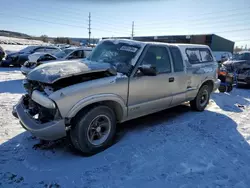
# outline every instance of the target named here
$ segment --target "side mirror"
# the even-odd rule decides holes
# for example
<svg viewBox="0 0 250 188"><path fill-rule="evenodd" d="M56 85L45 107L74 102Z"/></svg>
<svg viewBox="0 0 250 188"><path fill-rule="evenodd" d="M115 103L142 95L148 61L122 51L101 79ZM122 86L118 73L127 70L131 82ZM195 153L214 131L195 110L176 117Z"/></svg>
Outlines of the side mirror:
<svg viewBox="0 0 250 188"><path fill-rule="evenodd" d="M139 68L139 69L143 75L150 76L156 76L157 75L157 71L155 66L153 66L150 64L144 64L146 65L141 65Z"/></svg>

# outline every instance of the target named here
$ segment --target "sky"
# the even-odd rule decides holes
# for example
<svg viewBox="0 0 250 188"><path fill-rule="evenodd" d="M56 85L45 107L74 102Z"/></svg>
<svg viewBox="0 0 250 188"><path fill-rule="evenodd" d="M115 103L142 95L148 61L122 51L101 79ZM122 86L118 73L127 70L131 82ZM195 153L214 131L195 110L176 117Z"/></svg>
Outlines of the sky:
<svg viewBox="0 0 250 188"><path fill-rule="evenodd" d="M131 36L132 30L132 23L134 20L134 36L180 35L203 34L209 34L213 33L236 42L236 45L250 48L250 0L42 0L0 0L0 29L20 32L35 36L39 36L44 34L53 37L88 37L88 21L89 11L91 14L91 37L99 38L104 37Z"/></svg>

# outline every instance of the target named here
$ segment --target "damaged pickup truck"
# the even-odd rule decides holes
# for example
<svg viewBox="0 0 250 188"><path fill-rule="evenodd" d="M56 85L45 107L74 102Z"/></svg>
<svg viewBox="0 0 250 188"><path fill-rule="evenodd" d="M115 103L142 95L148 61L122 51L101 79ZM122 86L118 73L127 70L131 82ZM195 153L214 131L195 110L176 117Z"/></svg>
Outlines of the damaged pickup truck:
<svg viewBox="0 0 250 188"><path fill-rule="evenodd" d="M65 61L55 62L48 64L41 65L30 72L23 84L27 92L13 109L13 115L19 119L22 126L27 130L37 137L44 140L54 140L69 136L75 148L85 154L94 154L103 150L111 145L115 136L117 123L119 123L179 105L184 102L190 101L191 108L197 111L203 111L209 102L211 92L217 89L221 82L217 78L217 62L211 54L209 47L201 45L156 43L150 42L141 42L129 40L114 40L108 39L100 42L87 59L83 60Z"/></svg>

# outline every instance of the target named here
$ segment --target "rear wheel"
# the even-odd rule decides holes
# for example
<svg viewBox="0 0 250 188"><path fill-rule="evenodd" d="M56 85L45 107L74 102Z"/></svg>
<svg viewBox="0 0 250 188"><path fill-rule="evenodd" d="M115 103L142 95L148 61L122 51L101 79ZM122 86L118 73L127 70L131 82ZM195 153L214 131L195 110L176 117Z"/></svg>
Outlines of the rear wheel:
<svg viewBox="0 0 250 188"><path fill-rule="evenodd" d="M220 85L218 89L221 93L223 93L227 91L228 89L228 87L224 85Z"/></svg>
<svg viewBox="0 0 250 188"><path fill-rule="evenodd" d="M84 154L88 155L92 155L104 150L112 144L115 136L116 128L116 119L113 110L106 106L97 106L87 111L83 111L79 114L78 114L74 120L70 134L71 141L75 148L79 150Z"/></svg>
<svg viewBox="0 0 250 188"><path fill-rule="evenodd" d="M211 92L211 88L207 85L203 85L200 89L197 95L194 100L190 101L190 105L193 110L198 111L204 111L204 110L209 102Z"/></svg>
<svg viewBox="0 0 250 188"><path fill-rule="evenodd" d="M231 85L230 84L227 88L227 91L228 93L232 91L233 90L233 86Z"/></svg>

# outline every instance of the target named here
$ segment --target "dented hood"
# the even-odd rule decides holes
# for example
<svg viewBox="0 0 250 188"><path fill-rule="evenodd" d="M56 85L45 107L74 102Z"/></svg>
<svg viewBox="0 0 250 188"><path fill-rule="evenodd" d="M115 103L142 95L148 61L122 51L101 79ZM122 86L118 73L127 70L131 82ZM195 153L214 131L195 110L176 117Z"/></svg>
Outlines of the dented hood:
<svg viewBox="0 0 250 188"><path fill-rule="evenodd" d="M44 64L39 66L33 70L27 75L27 79L29 80L38 81L43 83L52 84L61 79L79 75L83 75L88 73L99 72L104 72L106 71L113 75L116 75L116 71L113 66L108 63L100 63L87 61L79 60L72 60L70 61L60 61L47 64Z"/></svg>

